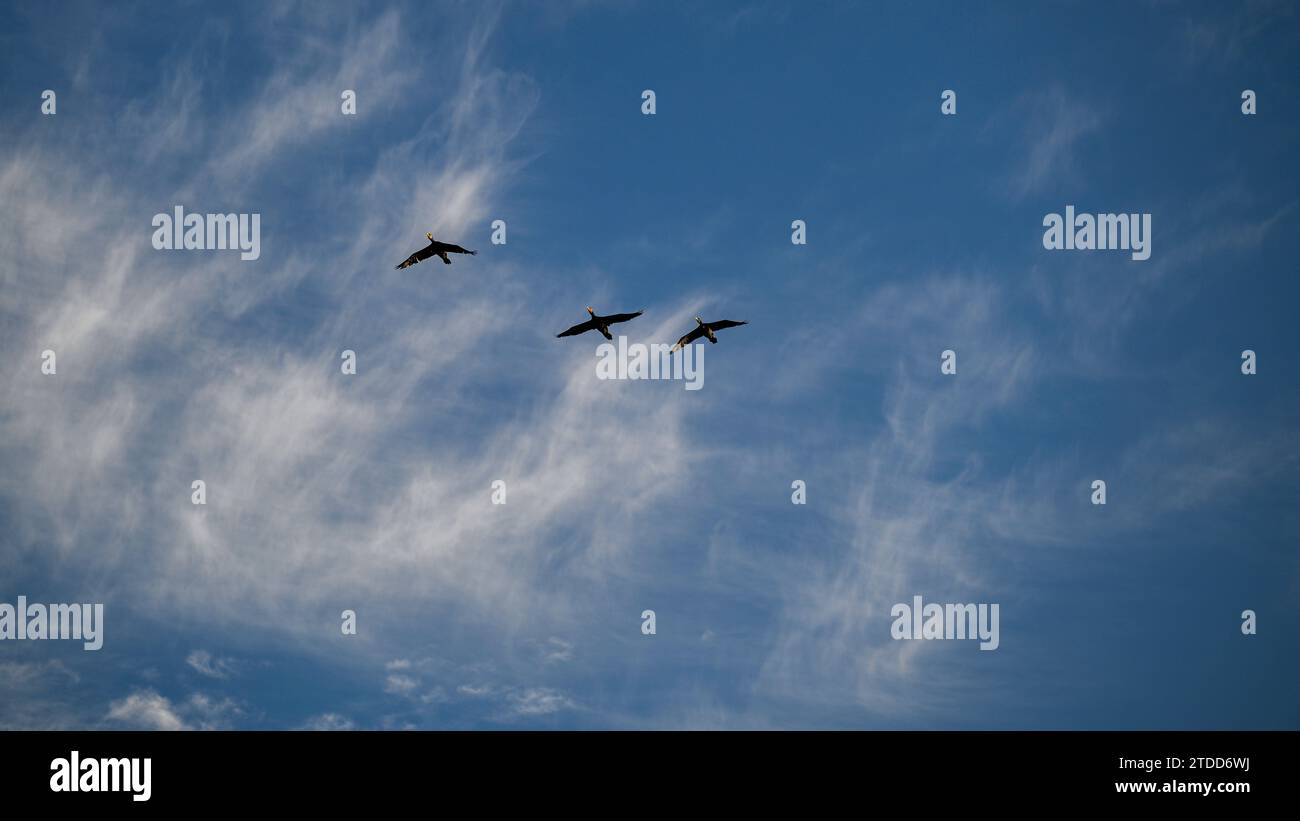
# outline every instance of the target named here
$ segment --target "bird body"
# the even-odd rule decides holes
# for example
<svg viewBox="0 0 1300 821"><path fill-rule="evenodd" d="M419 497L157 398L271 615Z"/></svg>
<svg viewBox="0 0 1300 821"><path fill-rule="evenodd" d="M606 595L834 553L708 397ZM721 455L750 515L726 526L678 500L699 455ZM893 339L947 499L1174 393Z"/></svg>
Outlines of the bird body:
<svg viewBox="0 0 1300 821"><path fill-rule="evenodd" d="M747 324L747 321L722 320L706 323L698 316L694 318L698 326L681 337L669 352L674 352L702 337L708 339L713 345L717 343L715 331Z"/></svg>
<svg viewBox="0 0 1300 821"><path fill-rule="evenodd" d="M428 246L415 252L395 268L404 269L420 262L432 256L436 256L442 259L445 264L451 264L451 260L448 254L453 253L476 255L477 251L469 250L457 245L434 240L431 233L425 233L430 242Z"/></svg>
<svg viewBox="0 0 1300 821"><path fill-rule="evenodd" d="M589 305L586 309L591 318L587 321L573 326L557 335L557 338L562 337L579 335L591 330L598 330L608 341L613 339L609 326L613 324L627 321L641 315L644 311L604 316L598 316Z"/></svg>

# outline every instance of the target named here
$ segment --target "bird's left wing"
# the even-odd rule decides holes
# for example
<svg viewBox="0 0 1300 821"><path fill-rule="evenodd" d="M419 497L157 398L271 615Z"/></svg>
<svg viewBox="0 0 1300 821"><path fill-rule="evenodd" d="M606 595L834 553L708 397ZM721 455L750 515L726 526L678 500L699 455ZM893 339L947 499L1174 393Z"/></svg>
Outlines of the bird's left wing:
<svg viewBox="0 0 1300 821"><path fill-rule="evenodd" d="M609 324L625 322L643 314L643 310L638 312L630 313L616 314L604 318Z"/></svg>

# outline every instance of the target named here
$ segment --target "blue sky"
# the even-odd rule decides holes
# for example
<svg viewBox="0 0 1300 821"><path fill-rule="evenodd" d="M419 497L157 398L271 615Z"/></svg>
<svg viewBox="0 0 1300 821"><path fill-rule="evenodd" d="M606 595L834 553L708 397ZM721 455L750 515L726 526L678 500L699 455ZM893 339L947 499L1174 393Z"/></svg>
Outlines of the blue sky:
<svg viewBox="0 0 1300 821"><path fill-rule="evenodd" d="M0 298L0 601L104 602L105 648L88 653L72 642L0 642L0 726L82 728L1298 728L1300 395L1294 319L1300 122L1295 9L1284 3L805 4L775 3L475 4L180 4L172 8L5 4L2 19ZM704 387L596 379L595 335L555 340L587 307L647 313L622 329L632 341L672 342L701 316L749 320L707 348ZM262 257L153 250L151 218L180 204L192 211L260 213ZM982 653L972 641L892 641L890 608L919 594L929 602L998 602L1001 647ZM1042 218L1065 209L1152 214L1151 256L1044 250ZM481 253L392 270L430 232ZM358 635L341 635L341 610L357 611ZM357 116L339 113L342 90L357 91ZM194 478L208 483L207 506L189 503ZM957 91L957 115L940 115L942 90ZM357 351L357 375L339 373L342 350ZM1107 505L1090 504L1092 480L1107 481ZM1242 350L1257 351L1259 373L1240 373ZM1241 90L1257 92L1258 114L1241 114ZM944 349L957 351L958 374L939 373ZM508 222L508 244L489 242L494 219ZM807 245L790 243L793 219L807 221ZM807 482L807 505L790 504L793 480ZM57 91L57 113L41 115L42 90ZM57 375L40 373L44 349L57 351ZM495 479L508 483L507 505L490 504ZM657 634L641 635L642 610L656 611ZM1258 634L1240 632L1244 609L1257 612ZM641 114L642 90L656 91L656 114Z"/></svg>

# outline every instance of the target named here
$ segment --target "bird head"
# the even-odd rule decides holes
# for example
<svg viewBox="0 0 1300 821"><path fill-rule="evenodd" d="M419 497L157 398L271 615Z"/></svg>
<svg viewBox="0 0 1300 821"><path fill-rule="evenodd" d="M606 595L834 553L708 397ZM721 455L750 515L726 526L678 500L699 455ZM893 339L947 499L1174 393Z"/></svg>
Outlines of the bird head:
<svg viewBox="0 0 1300 821"><path fill-rule="evenodd" d="M431 242L433 238L433 237L431 232L426 232L426 236Z"/></svg>
<svg viewBox="0 0 1300 821"><path fill-rule="evenodd" d="M704 324L701 318L702 317L697 316L696 315L695 320L698 324L702 325Z"/></svg>
<svg viewBox="0 0 1300 821"><path fill-rule="evenodd" d="M586 309L589 314L593 316L595 315L594 312L593 308L591 306L587 306Z"/></svg>

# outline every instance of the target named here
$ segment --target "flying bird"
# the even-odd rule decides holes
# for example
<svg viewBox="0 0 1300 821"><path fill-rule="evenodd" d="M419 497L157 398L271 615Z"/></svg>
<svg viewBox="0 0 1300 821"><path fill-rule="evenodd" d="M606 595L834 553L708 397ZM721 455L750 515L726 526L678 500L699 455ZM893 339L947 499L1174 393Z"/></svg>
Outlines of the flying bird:
<svg viewBox="0 0 1300 821"><path fill-rule="evenodd" d="M747 321L722 320L706 323L698 316L694 318L698 326L681 337L669 352L674 352L702 337L706 337L712 343L716 344L717 340L714 331L748 324Z"/></svg>
<svg viewBox="0 0 1300 821"><path fill-rule="evenodd" d="M432 256L439 256L445 264L452 264L448 253L476 255L477 251L466 249L458 245L441 242L433 239L432 233L426 233L426 237L430 240L430 244L412 254L400 264L395 269L404 269L420 262Z"/></svg>
<svg viewBox="0 0 1300 821"><path fill-rule="evenodd" d="M591 330L598 330L608 341L613 339L609 329L609 325L624 322L642 315L643 311L605 316L597 316L591 306L585 308L591 317L588 321L575 325L557 335L557 338L562 337L578 335Z"/></svg>

